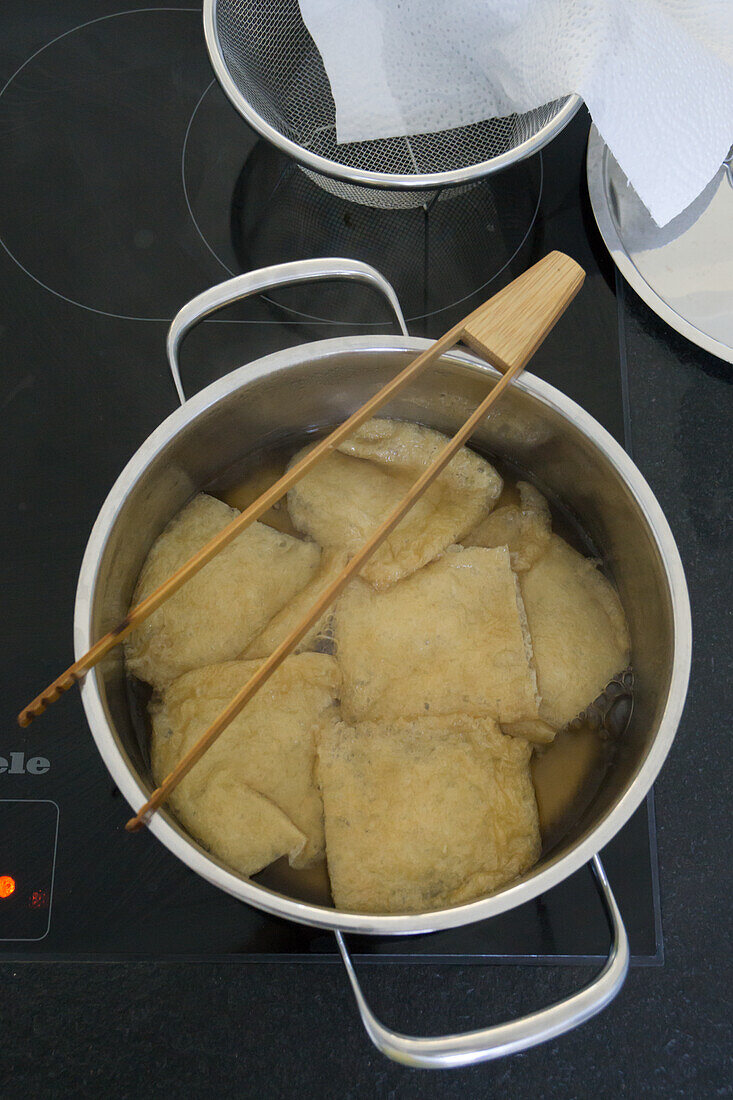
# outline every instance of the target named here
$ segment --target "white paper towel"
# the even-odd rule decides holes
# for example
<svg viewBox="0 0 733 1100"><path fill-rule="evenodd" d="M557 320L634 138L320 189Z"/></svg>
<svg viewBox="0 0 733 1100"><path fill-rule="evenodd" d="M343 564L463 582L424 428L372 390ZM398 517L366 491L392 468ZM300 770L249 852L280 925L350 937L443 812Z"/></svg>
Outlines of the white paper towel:
<svg viewBox="0 0 733 1100"><path fill-rule="evenodd" d="M696 198L717 171L733 143L733 0L299 0L302 16L322 56L336 104L337 135L339 143L431 132L531 109L572 92L581 94L604 140L657 223L663 226Z"/></svg>

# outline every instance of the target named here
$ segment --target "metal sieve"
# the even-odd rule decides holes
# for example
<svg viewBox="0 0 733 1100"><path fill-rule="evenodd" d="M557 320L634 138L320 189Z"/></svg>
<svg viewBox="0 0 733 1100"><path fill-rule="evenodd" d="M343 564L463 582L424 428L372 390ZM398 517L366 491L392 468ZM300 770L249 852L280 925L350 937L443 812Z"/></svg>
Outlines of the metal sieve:
<svg viewBox="0 0 733 1100"><path fill-rule="evenodd" d="M301 16L298 0L204 0L204 23L207 46L216 76L234 106L256 131L299 162L317 183L339 197L375 206L402 207L425 203L427 190L474 181L536 152L566 125L582 102L577 94L562 98L525 113L493 118L454 129L395 138L338 144L336 140L335 105L322 58Z"/></svg>

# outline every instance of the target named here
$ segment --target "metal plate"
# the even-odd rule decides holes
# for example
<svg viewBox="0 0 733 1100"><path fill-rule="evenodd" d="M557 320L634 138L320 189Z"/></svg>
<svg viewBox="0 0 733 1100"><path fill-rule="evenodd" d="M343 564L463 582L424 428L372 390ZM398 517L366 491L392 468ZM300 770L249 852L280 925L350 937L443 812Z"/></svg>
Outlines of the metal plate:
<svg viewBox="0 0 733 1100"><path fill-rule="evenodd" d="M663 228L656 226L594 126L590 134L587 157L587 176L591 202L600 233L620 272L649 307L673 328L691 341L728 362L733 362L733 172L727 162L698 198L684 211Z"/></svg>

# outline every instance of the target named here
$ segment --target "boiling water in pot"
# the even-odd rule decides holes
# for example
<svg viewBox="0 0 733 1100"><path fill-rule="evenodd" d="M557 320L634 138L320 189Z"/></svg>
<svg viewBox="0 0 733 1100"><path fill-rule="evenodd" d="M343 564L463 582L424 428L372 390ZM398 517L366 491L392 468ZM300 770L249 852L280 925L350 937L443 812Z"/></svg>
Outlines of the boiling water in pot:
<svg viewBox="0 0 733 1100"><path fill-rule="evenodd" d="M619 680L610 684L603 696L592 705L579 720L557 735L551 746L536 748L532 762L532 775L537 799L544 854L552 849L580 818L592 800L613 760L618 739L623 733L630 718L632 705L632 675L628 670ZM281 476L291 456L304 445L302 439L241 459L205 489L241 511L256 499ZM332 905L325 862L304 870L294 870L284 857L254 876L254 880L265 887L307 902ZM582 554L594 556L594 546L575 519L539 485L549 502L552 512L553 530ZM497 505L519 502L516 480L533 480L526 473L487 456L503 477L505 486ZM145 704L150 690L131 682L131 702L142 744L148 744L149 728ZM297 535L283 499L261 517L261 521L289 534Z"/></svg>

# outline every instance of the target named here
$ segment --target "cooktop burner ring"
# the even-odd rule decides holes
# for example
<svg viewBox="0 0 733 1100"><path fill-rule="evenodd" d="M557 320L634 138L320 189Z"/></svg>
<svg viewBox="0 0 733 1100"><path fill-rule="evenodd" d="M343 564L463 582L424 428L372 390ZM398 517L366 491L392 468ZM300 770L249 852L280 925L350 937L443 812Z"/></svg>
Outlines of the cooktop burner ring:
<svg viewBox="0 0 733 1100"><path fill-rule="evenodd" d="M27 143L8 141L3 152L12 164L12 170L3 173L5 180L18 180L25 186L20 201L16 198L11 212L4 211L8 222L20 211L21 217L16 219L23 228L13 225L19 241L7 239L9 235L0 214L0 245L5 253L24 274L49 294L71 305L91 313L120 320L169 322L184 298L172 301L166 310L152 310L149 316L142 311L106 307L107 303L94 304L84 295L62 289L64 277L49 276L44 270L43 248L39 247L35 262L23 255L23 245L38 235L37 219L40 211L42 221L43 203L33 201L43 196L43 185L50 186L47 174L47 163L53 162L54 148L46 151L46 158L37 156L33 165L38 177L28 189L28 179L13 158L19 147L26 151ZM200 8L159 7L149 6L108 13L75 25L56 35L33 51L11 74L0 89L0 117L9 111L18 113L33 112L53 83L55 61L49 62L47 52L60 43L66 45L81 33L124 17L193 14L200 17ZM22 76L32 71L33 63L43 55L45 63L39 77L29 83L31 103L24 99L22 90L10 107L7 100ZM80 239L61 235L60 239L50 242L44 236L44 243L61 251L67 248L70 255ZM57 90L61 95L73 87L74 82L65 75L72 68L66 61L63 75L57 78ZM132 243L142 250L148 248L155 235L143 228ZM208 72L208 64L203 47L197 43L196 50ZM34 115L31 119L30 130L39 120ZM69 159L73 161L74 149L69 148ZM37 150L43 148L43 142L37 140ZM13 134L13 125L9 122L8 133ZM81 265L72 264L73 270L80 270ZM54 104L46 114L53 116ZM64 128L50 126L51 131ZM51 94L46 94L45 99L51 101Z"/></svg>
<svg viewBox="0 0 733 1100"><path fill-rule="evenodd" d="M443 212L428 263L421 211L383 211L348 203L323 191L286 158L290 201L304 197L322 213L320 240L292 238L286 258L269 255L270 240L258 240L253 255L227 257L210 232L192 190L191 135L217 85L198 34L172 32L180 14L199 15L198 8L146 7L109 13L70 27L40 46L17 67L0 90L0 115L4 115L10 138L0 156L7 193L0 215L0 245L16 266L46 292L84 311L116 319L167 323L181 304L224 275L310 254L359 254L343 224L352 216L374 238L367 258L396 283L413 325L473 298L499 277L526 244L536 224L542 197L543 160L534 165L535 186L516 188L522 199L499 211L492 190L481 208L481 183L466 198L445 192L450 219L434 200L434 215ZM297 300L273 295L264 300L271 313L256 323L336 325L379 328L385 323L348 295L309 297L299 292ZM237 122L233 146L241 160L224 183L230 189L213 215L231 236L232 204L242 176L242 141L261 158L278 152L262 145L221 94L215 106ZM401 252L408 257L405 272L382 258L394 238L395 212ZM467 222L455 245L443 229L463 206ZM52 219L49 187L69 196L63 219ZM217 170L216 146L196 166L210 175ZM423 280L422 299L410 301L411 289ZM126 33L104 33L124 17ZM466 252L482 252L480 264L466 263ZM184 105L201 76L193 109ZM145 34L130 28L130 21L143 19ZM277 197L282 210L283 188Z"/></svg>
<svg viewBox="0 0 733 1100"><path fill-rule="evenodd" d="M408 321L424 321L476 297L503 273L530 239L541 208L545 167L541 153L528 163L462 190L443 189L429 205L407 210L385 210L351 203L324 190L292 160L256 136L231 106L214 79L199 98L190 117L181 151L181 178L187 210L198 237L227 276L269 264L318 255L348 255L374 264L391 280L402 301ZM434 237L445 251L448 236L444 229L450 218L464 222L463 246L499 245L499 262L459 289L463 293L432 303L430 308L411 308L404 291L414 283L414 266L402 281L383 254L393 237L421 262L428 234L419 222L444 203ZM323 310L323 289L319 287L310 310L294 307L291 295L262 296L278 313L321 324L377 328L385 324L361 313L353 296L334 295L332 310ZM261 239L251 251L237 250L237 219L244 206ZM465 256L447 251L443 265L439 259L432 274L434 282L446 271L451 286ZM278 216L297 209L300 225L284 240ZM341 224L349 219L364 232L349 234ZM371 232L376 240L365 249L365 238ZM344 306L345 300L357 314L355 319ZM254 176L247 194L247 174ZM300 305L304 291L299 290L297 300Z"/></svg>

